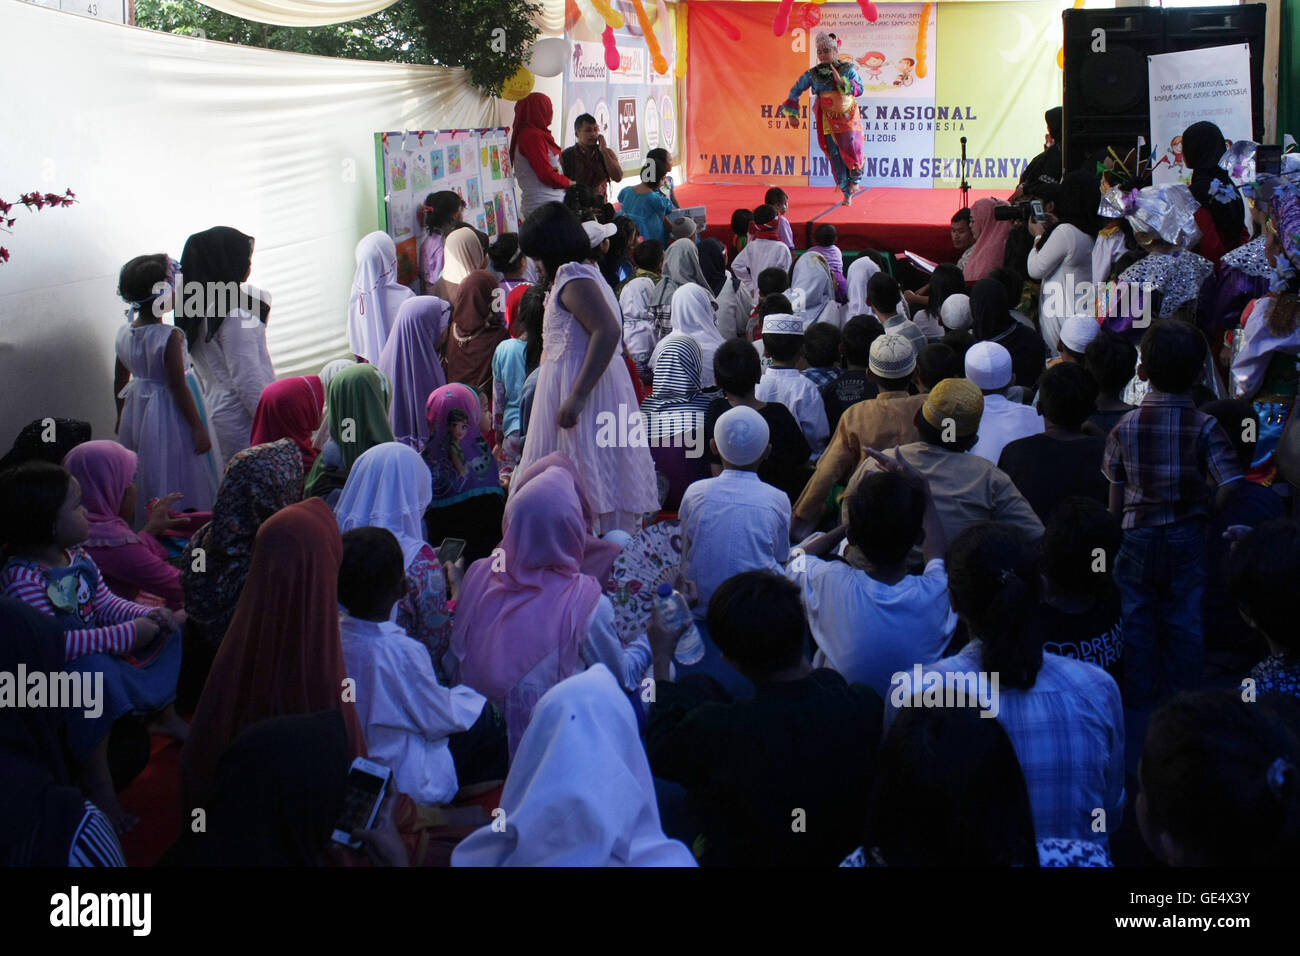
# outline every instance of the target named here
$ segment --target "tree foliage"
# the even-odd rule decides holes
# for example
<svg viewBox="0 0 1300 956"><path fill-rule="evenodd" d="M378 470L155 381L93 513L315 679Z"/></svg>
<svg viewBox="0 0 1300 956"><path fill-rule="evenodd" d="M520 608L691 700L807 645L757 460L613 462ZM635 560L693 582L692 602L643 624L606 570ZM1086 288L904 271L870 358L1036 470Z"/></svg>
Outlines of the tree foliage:
<svg viewBox="0 0 1300 956"><path fill-rule="evenodd" d="M524 63L524 53L539 33L531 20L541 6L528 0L401 0L379 13L347 23L307 28L274 26L231 16L193 0L135 0L136 26L225 42L299 53L348 58L464 67L470 74L471 82L486 94L498 94L504 81Z"/></svg>

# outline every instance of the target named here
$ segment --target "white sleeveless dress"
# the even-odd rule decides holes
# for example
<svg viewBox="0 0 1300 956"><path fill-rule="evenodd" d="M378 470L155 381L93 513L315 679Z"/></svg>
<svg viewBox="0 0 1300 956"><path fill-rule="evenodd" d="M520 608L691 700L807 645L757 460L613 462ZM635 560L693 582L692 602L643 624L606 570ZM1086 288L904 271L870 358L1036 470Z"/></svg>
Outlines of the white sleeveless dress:
<svg viewBox="0 0 1300 956"><path fill-rule="evenodd" d="M202 457L194 453L192 432L167 385L165 351L171 334L180 334L173 325L160 323L138 327L122 326L117 334L115 346L117 357L131 373L131 380L119 396L125 399L119 432L119 443L138 454L136 527L144 523L148 501L178 491L184 496L175 508L210 511L220 482L219 453L187 350L182 355L191 394L213 440L213 449Z"/></svg>
<svg viewBox="0 0 1300 956"><path fill-rule="evenodd" d="M558 409L570 394L586 356L589 337L582 325L560 303L560 291L573 279L590 279L598 285L615 320L621 315L617 300L594 263L569 263L560 267L547 301L543 330L544 348L519 471L554 451L563 451L574 461L583 477L590 507L596 517L594 533L601 534L616 528L632 533L640 528L643 514L659 510L659 500L652 456L644 436L636 445L623 439L636 437L631 416L640 414L636 394L620 351L616 351L593 389L575 427L561 430L557 423Z"/></svg>

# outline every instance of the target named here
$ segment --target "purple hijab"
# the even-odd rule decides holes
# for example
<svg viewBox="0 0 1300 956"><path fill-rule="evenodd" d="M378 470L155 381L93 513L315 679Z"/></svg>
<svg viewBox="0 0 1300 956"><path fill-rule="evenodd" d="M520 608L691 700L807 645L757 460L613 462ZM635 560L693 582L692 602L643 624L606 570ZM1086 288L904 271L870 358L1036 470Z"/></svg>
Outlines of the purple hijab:
<svg viewBox="0 0 1300 956"><path fill-rule="evenodd" d="M400 306L394 325L376 365L388 378L392 386L392 400L388 412L396 440L420 451L429 434L425 405L429 395L446 384L445 370L437 352L437 345L447 328L450 317L450 305L445 301L429 294L409 298Z"/></svg>

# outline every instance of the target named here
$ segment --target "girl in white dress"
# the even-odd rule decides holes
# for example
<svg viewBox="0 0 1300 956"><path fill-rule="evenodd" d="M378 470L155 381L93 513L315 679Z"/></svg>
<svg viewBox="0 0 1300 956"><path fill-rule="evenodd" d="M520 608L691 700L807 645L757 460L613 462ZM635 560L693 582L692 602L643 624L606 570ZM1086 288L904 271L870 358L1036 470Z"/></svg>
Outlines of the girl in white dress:
<svg viewBox="0 0 1300 956"><path fill-rule="evenodd" d="M184 284L177 302L176 324L182 328L199 378L212 427L212 437L219 450L222 470L232 457L250 445L252 424L263 389L276 379L266 344L265 329L271 301L266 293L247 284L254 239L230 227L216 227L188 237L180 263Z"/></svg>
<svg viewBox="0 0 1300 956"><path fill-rule="evenodd" d="M634 387L625 363L617 359L621 340L620 313L617 300L595 264L586 260L590 254L590 240L576 217L558 201L542 205L524 223L519 240L525 253L541 263L550 285L543 328L544 348L519 471L556 450L566 452L585 479L597 535L615 529L636 533L645 514L658 510L659 500L653 462Z"/></svg>
<svg viewBox="0 0 1300 956"><path fill-rule="evenodd" d="M138 456L136 522L144 521L150 501L178 491L182 496L180 508L210 511L220 481L219 458L207 427L203 402L189 361L184 334L175 326L161 323L161 317L174 307L172 283L176 264L164 254L135 257L122 268L119 279L119 294L131 305L127 323L116 335L115 393L117 397L119 442Z"/></svg>

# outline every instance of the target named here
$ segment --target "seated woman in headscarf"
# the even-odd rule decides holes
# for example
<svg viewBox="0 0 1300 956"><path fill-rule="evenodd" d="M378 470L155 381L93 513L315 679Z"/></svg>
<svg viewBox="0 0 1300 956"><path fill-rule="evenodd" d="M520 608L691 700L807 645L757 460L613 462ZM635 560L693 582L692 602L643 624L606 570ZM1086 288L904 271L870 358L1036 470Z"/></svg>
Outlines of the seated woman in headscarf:
<svg viewBox="0 0 1300 956"><path fill-rule="evenodd" d="M700 382L703 389L714 390L715 383L712 366L714 353L726 341L717 327L715 317L716 301L707 288L691 283L679 287L673 295L670 315L672 333L660 341L652 353L649 364L654 369L669 342L685 337L691 338L699 348L701 357Z"/></svg>
<svg viewBox="0 0 1300 956"><path fill-rule="evenodd" d="M334 360L328 363L318 373L324 393L327 397L329 386L336 374L342 370L358 363L352 358ZM312 444L318 454L329 440L328 409L328 401L326 401L322 411L322 418L312 438ZM311 471L309 465L304 472Z"/></svg>
<svg viewBox="0 0 1300 956"><path fill-rule="evenodd" d="M838 328L842 325L840 310L835 300L835 284L833 275L824 257L814 252L807 252L800 256L793 267L791 287L786 294L797 312L803 315L807 326L822 321Z"/></svg>
<svg viewBox="0 0 1300 956"><path fill-rule="evenodd" d="M313 442L314 433L321 423L325 398L325 388L319 376L312 375L281 379L269 385L264 389L254 417L251 438L252 446L287 439L292 440L303 456L304 471L310 471L319 452Z"/></svg>
<svg viewBox="0 0 1300 956"><path fill-rule="evenodd" d="M434 296L447 302L454 303L459 285L473 272L488 269L489 257L478 232L467 224L462 224L448 233L444 241L444 267L440 278L431 291Z"/></svg>
<svg viewBox="0 0 1300 956"><path fill-rule="evenodd" d="M970 256L962 271L967 283L973 283L987 277L995 270L1004 265L1007 243L1012 227L1011 221L1000 221L995 218L994 211L997 207L1008 205L1004 200L988 197L975 201L971 208L972 219L971 230L976 240L970 251Z"/></svg>
<svg viewBox="0 0 1300 956"><path fill-rule="evenodd" d="M186 343L200 381L212 439L226 462L251 443L252 422L263 390L276 377L266 344L266 327L271 303L268 294L247 284L255 239L229 227L216 227L190 236L185 244L180 263L186 290L186 309L177 310L176 322L186 334ZM203 290L200 309L192 310L189 293L195 289Z"/></svg>
<svg viewBox="0 0 1300 956"><path fill-rule="evenodd" d="M490 271L478 270L469 274L457 289L451 314L451 321L445 336L445 366L447 382L464 384L489 396L492 392L492 361L497 345L509 337L502 310L498 307L501 297L496 294L498 281Z"/></svg>
<svg viewBox="0 0 1300 956"><path fill-rule="evenodd" d="M391 399L391 387L383 374L372 364L359 364L339 372L330 383L327 393L330 438L307 478L304 497L323 497L332 508L353 465L359 456L375 445L395 440L388 418L388 410Z"/></svg>
<svg viewBox="0 0 1300 956"><path fill-rule="evenodd" d="M390 332L401 304L414 294L408 287L399 283L396 245L386 232L376 231L365 236L356 247L356 269L349 304L348 340L350 349L359 360L372 363L377 361Z"/></svg>
<svg viewBox="0 0 1300 956"><path fill-rule="evenodd" d="M432 497L428 469L418 452L400 443L390 442L374 446L357 459L334 510L342 532L366 526L388 529L401 544L406 570L406 594L395 604L395 622L427 649L439 680L444 684L450 683L443 662L451 637L451 612L447 602L454 603L461 573L457 566L440 564L436 551L425 540L423 519Z"/></svg>
<svg viewBox="0 0 1300 956"><path fill-rule="evenodd" d="M429 436L421 455L432 477L432 498L425 516L430 541L436 544L449 537L467 541L464 553L467 563L489 555L497 543L505 502L505 494L500 484L497 462L482 432L483 414L478 395L466 385L451 382L429 394L426 408Z"/></svg>
<svg viewBox="0 0 1300 956"><path fill-rule="evenodd" d="M301 456L291 441L284 439L276 442L253 446L237 454L227 469L214 504L211 521L192 536L181 560L181 579L189 627L214 648L223 638L247 578L255 535L262 524L272 515L302 498L304 475Z"/></svg>
<svg viewBox="0 0 1300 956"><path fill-rule="evenodd" d="M137 465L137 454L112 441L97 440L80 444L69 452L63 463L79 484L89 525L89 535L82 545L97 565L111 591L126 600L136 600L142 591L159 598L170 609L179 610L185 605L179 569L168 563L166 550L156 539L164 531L185 522L168 517L168 506L177 495L162 499L150 510L148 521L137 534L129 523L135 512L136 488L133 481Z"/></svg>
<svg viewBox="0 0 1300 956"><path fill-rule="evenodd" d="M1196 251L1212 263L1217 264L1225 253L1245 243L1250 238L1245 226L1245 209L1244 204L1227 172L1220 168L1220 161L1225 151L1225 136L1214 122L1202 121L1187 127L1182 134L1183 160L1192 173L1189 189L1200 207L1195 213L1195 220L1202 236Z"/></svg>
<svg viewBox="0 0 1300 956"><path fill-rule="evenodd" d="M709 287L717 302L716 326L724 338L746 338L753 326L752 316L754 305L747 289L727 268L726 250L721 241L713 238L707 238L699 244L699 261Z"/></svg>
<svg viewBox="0 0 1300 956"><path fill-rule="evenodd" d="M636 274L624 284L619 294L619 304L623 320L623 344L644 382L649 379L649 359L657 340L655 316L651 304L655 289L661 278L661 272L665 256L659 241L650 240L639 244L634 254L638 265Z"/></svg>
<svg viewBox="0 0 1300 956"><path fill-rule="evenodd" d="M449 325L451 312L450 304L434 296L424 295L408 299L399 310L396 322L377 364L392 386L393 395L389 410L389 419L396 440L418 451L428 436L425 407L429 393L447 383L446 374L437 348Z"/></svg>
<svg viewBox="0 0 1300 956"><path fill-rule="evenodd" d="M452 866L696 866L695 859L685 845L664 835L648 762L638 734L636 719L615 675L600 663L555 685L539 700L515 757L501 800L507 829L495 833L489 825L474 832L453 851Z"/></svg>
<svg viewBox="0 0 1300 956"><path fill-rule="evenodd" d="M996 279L986 278L975 283L970 294L973 333L976 341L992 341L1003 345L1011 354L1013 367L1014 383L1029 392L1036 388L1038 379L1045 367L1046 349L1041 336L1034 330L1019 322L1012 316L1008 305L1005 286Z"/></svg>
<svg viewBox="0 0 1300 956"><path fill-rule="evenodd" d="M676 290L685 285L694 284L705 290L711 303L717 302L701 265L698 248L693 239L678 239L668 246L664 259L661 277L655 286L650 298L651 312L661 315L669 309Z"/></svg>
<svg viewBox="0 0 1300 956"><path fill-rule="evenodd" d="M598 662L611 667L627 694L637 690L651 660L649 641L643 636L625 647L614 629L614 610L599 581L581 572L587 530L573 479L562 468L550 468L512 493L512 519L500 546L504 557L478 560L467 570L455 619L451 651L459 663L459 679L499 706L506 720L511 753L515 753L537 702L554 684Z"/></svg>
<svg viewBox="0 0 1300 956"><path fill-rule="evenodd" d="M705 415L717 393L706 394L701 391L702 361L700 347L692 337L672 334L664 340L656 361L653 393L640 404L648 440L660 474L667 477L669 484L668 496L660 506L669 511L676 510L682 495L692 481L708 477L705 441Z"/></svg>
<svg viewBox="0 0 1300 956"><path fill-rule="evenodd" d="M56 707L22 707L0 706L0 806L0 864L10 866L72 867L77 866L126 866L113 824L105 813L85 798L64 755L67 710ZM0 672L14 674L24 667L28 674L51 674L65 670L63 634L51 619L15 599L0 596Z"/></svg>

